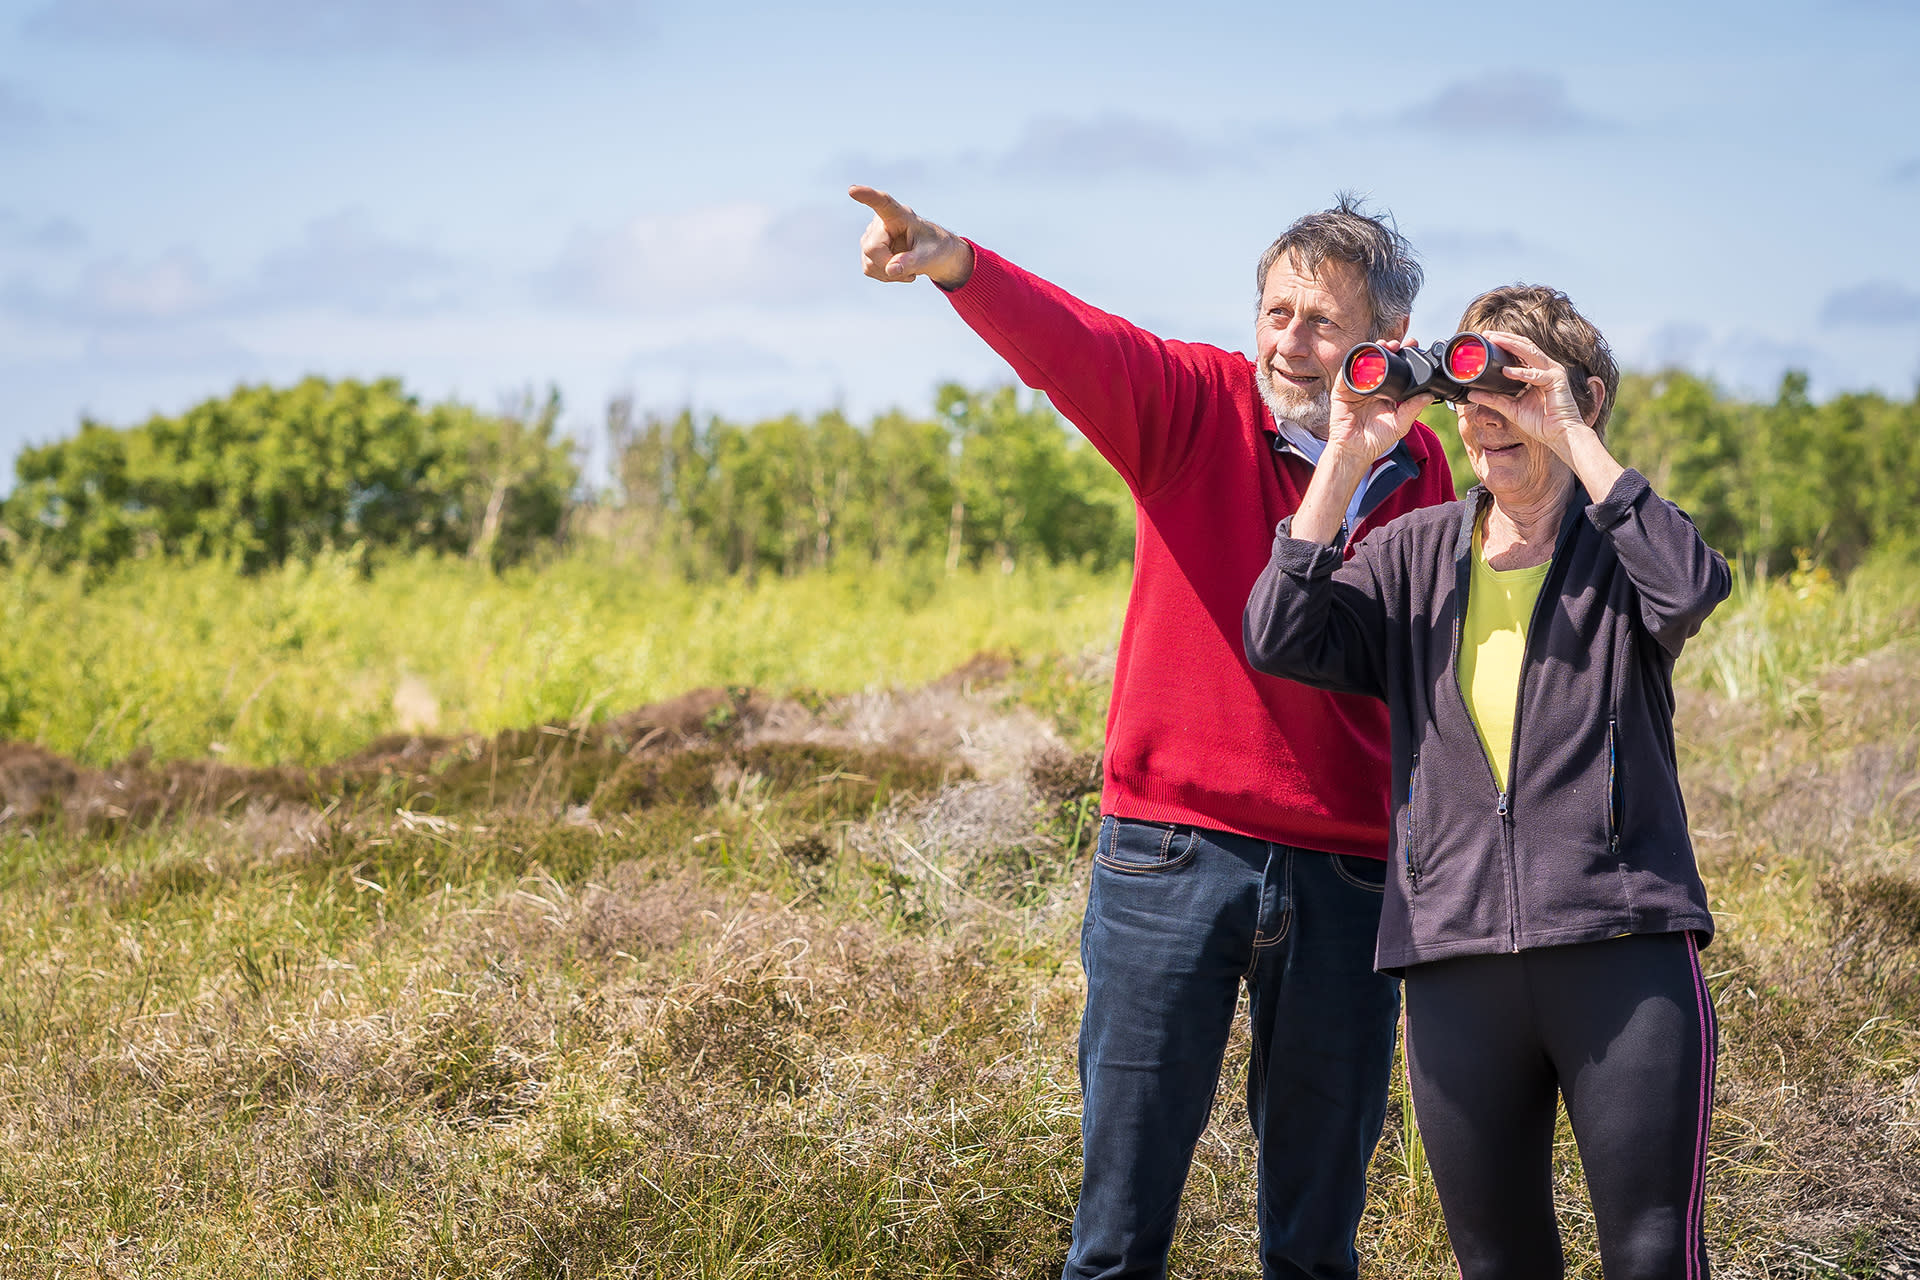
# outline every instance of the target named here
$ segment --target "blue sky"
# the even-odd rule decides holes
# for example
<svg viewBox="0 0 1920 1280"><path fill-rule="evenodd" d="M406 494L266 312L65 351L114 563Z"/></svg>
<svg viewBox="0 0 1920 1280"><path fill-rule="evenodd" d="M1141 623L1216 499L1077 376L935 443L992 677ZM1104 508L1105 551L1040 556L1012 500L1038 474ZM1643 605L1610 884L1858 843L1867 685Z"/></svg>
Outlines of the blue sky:
<svg viewBox="0 0 1920 1280"><path fill-rule="evenodd" d="M849 181L868 181L1089 299L1168 335L1249 349L1255 259L1288 220L1354 188L1392 210L1429 267L1413 332L1442 337L1473 292L1520 278L1564 287L1608 334L1628 368L1686 365L1747 394L1769 395L1786 367L1808 369L1817 395L1868 387L1907 397L1920 379L1919 6L1899 0L1668 6L1631 0L1554 15L1467 5L1380 8L1239 3L981 3L910 15L892 6L599 0L0 0L0 455L71 432L83 414L122 424L260 380L398 374L419 394L494 406L528 387L561 386L572 430L594 441L608 396L746 417L840 405L860 417L893 404L924 411L936 382L1007 376L929 285L883 286L859 278L855 242L867 215L843 195Z"/></svg>

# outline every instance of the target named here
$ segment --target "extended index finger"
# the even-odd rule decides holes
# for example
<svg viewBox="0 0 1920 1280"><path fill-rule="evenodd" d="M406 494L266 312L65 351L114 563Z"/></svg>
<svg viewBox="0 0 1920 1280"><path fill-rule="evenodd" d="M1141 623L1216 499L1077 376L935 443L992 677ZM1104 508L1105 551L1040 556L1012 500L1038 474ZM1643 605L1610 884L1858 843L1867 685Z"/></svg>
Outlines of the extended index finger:
<svg viewBox="0 0 1920 1280"><path fill-rule="evenodd" d="M871 209L879 218L890 235L903 234L908 228L912 211L884 191L860 183L849 186L848 193L851 198Z"/></svg>

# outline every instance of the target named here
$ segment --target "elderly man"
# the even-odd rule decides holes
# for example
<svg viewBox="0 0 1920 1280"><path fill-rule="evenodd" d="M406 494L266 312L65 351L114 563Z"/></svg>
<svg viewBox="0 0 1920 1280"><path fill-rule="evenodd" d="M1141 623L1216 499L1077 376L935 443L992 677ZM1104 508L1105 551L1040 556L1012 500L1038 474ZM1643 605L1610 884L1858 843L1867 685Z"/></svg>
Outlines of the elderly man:
<svg viewBox="0 0 1920 1280"><path fill-rule="evenodd" d="M1164 1275L1182 1187L1213 1100L1241 983L1249 990L1252 1042L1246 1102L1258 1149L1261 1261L1267 1279L1356 1277L1355 1231L1363 1207L1367 1164L1382 1128L1399 1001L1397 984L1372 970L1387 847L1388 724L1379 703L1259 676L1245 663L1240 616L1277 522L1295 512L1326 445L1332 384L1352 344L1403 337L1422 273L1403 238L1349 201L1300 219L1267 249L1257 268L1256 356L1163 339L1088 305L866 186L849 192L875 214L861 239L866 275L890 283L927 277L1028 386L1042 390L1124 477L1137 503L1135 579L1120 642L1106 737L1103 813L1081 943L1088 988L1079 1041L1084 1172L1065 1280ZM1401 513L1454 498L1449 471L1435 435L1419 424L1374 463L1343 515L1349 545Z"/></svg>

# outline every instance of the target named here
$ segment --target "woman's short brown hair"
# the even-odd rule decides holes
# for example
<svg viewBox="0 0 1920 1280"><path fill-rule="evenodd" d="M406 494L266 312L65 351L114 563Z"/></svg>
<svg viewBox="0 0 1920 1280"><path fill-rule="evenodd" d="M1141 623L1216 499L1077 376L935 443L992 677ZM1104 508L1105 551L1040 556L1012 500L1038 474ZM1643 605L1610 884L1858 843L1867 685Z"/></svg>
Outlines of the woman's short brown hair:
<svg viewBox="0 0 1920 1280"><path fill-rule="evenodd" d="M1619 385L1619 371L1605 337L1575 308L1567 294L1544 286L1517 284L1489 290L1469 303L1459 323L1459 331L1505 330L1530 339L1547 355L1568 369L1575 399L1584 417L1593 415L1594 407L1588 376L1601 378L1606 396L1592 425L1603 439Z"/></svg>

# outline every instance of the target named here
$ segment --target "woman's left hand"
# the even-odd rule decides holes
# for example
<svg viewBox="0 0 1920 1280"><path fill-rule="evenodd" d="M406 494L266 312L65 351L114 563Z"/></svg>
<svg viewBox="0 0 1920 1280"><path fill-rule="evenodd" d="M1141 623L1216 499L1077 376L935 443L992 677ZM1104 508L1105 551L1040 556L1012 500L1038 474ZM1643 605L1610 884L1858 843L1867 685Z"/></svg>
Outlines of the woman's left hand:
<svg viewBox="0 0 1920 1280"><path fill-rule="evenodd" d="M1569 372L1526 337L1505 331L1487 330L1484 334L1519 363L1509 367L1505 374L1526 387L1517 397L1475 390L1469 393L1469 402L1494 410L1510 421L1519 432L1544 444L1565 461L1573 436L1590 430L1574 397Z"/></svg>

